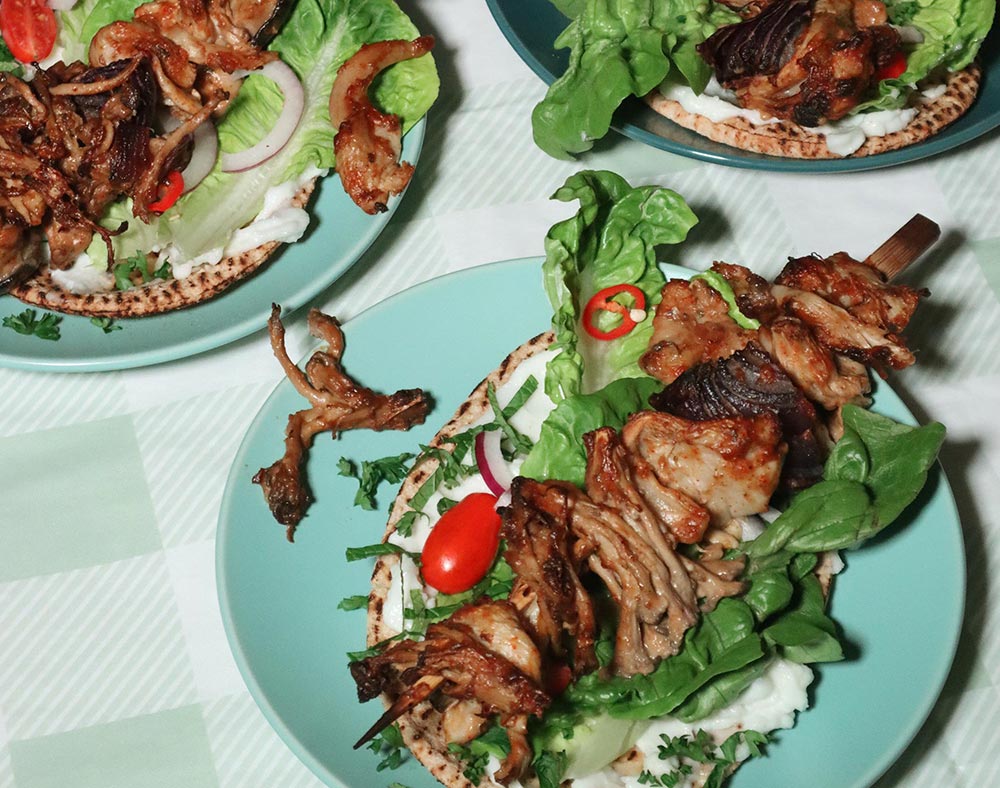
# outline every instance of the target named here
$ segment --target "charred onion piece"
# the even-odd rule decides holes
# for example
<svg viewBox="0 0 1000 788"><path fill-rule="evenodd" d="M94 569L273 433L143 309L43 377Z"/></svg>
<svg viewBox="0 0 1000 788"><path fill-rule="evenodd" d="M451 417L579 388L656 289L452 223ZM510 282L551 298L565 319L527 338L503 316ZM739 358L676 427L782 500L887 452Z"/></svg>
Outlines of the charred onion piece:
<svg viewBox="0 0 1000 788"><path fill-rule="evenodd" d="M401 123L398 116L383 114L372 105L368 92L374 78L384 69L401 61L418 57L430 51L434 43L433 36L423 36L412 41L398 40L383 41L364 45L340 67L331 92L329 107L331 122L336 132L334 146L336 157L335 168L347 193L356 204L369 214L385 212L390 195L401 194L413 174L413 165L398 161L401 153Z"/></svg>
<svg viewBox="0 0 1000 788"><path fill-rule="evenodd" d="M400 390L390 395L380 394L362 386L343 372L340 363L344 347L344 337L337 320L314 309L309 312L308 323L310 334L328 343L326 350L317 350L306 364L304 373L289 358L284 342L284 328L280 319L280 307L273 304L268 326L272 349L287 376L299 393L311 403L310 407L290 415L285 431L285 455L269 467L260 469L253 477L253 482L261 485L267 502L276 520L287 527L288 540L293 541L294 531L312 500L304 474L306 454L316 434L327 430L335 434L349 429L402 430L423 422L429 408L429 400L421 389Z"/></svg>

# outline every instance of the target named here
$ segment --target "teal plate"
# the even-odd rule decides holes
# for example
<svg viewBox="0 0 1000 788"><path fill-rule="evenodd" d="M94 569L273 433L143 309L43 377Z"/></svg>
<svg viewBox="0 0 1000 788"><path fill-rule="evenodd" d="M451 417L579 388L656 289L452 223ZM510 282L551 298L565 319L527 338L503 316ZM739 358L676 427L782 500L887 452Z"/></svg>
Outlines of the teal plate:
<svg viewBox="0 0 1000 788"><path fill-rule="evenodd" d="M803 160L782 158L741 150L712 141L678 125L655 112L638 99L627 100L613 118L612 128L626 136L662 150L713 163L743 168L790 172L825 173L870 170L922 159L955 148L1000 126L1000 31L994 28L984 43L979 56L984 73L977 101L965 115L929 140L894 151L867 157L821 160ZM486 0L500 29L518 55L546 84L550 84L566 70L569 50L554 50L552 44L569 22L549 0Z"/></svg>
<svg viewBox="0 0 1000 788"><path fill-rule="evenodd" d="M370 788L398 781L413 788L438 785L413 759L397 772L377 772L378 758L351 745L382 712L377 702L359 706L344 652L365 647L365 612L337 610L341 598L368 592L371 568L369 561L346 563L344 549L380 541L393 491L383 487L377 512L351 506L357 483L338 475L337 461L344 455L356 461L416 450L434 434L478 382L521 342L547 329L551 313L542 291L539 258L479 266L430 281L396 295L346 324L346 370L377 391L422 386L433 395L436 404L426 423L406 433L347 432L335 441L320 435L310 454L308 474L316 499L291 545L267 509L260 488L251 483L252 474L281 456L287 415L303 407L303 401L286 380L276 388L252 424L234 462L224 494L217 538L217 581L223 620L235 658L249 689L267 719L296 755L328 786ZM933 473L918 510L902 526L848 557L848 570L836 582L832 608L855 658L822 667L811 694L816 708L800 715L795 729L779 733L766 758L750 763L735 775L731 788L761 788L807 785L817 788L859 788L873 782L902 752L931 709L950 667L959 632L964 600L964 554L959 522L948 485L939 470ZM898 397L884 385L877 391L877 410L902 420L913 421ZM674 268L670 275L690 275L690 270Z"/></svg>
<svg viewBox="0 0 1000 788"><path fill-rule="evenodd" d="M261 270L212 299L191 307L148 317L113 321L122 329L106 334L86 317L64 315L59 325L61 336L58 341L45 341L0 327L0 366L42 371L83 372L114 370L150 365L194 355L232 342L264 327L273 302L282 305L285 315L304 304L346 272L364 253L388 223L402 197L390 200L388 212L369 217L344 192L337 176L332 173L320 181L309 209L311 220L306 236L297 243L282 246ZM404 136L402 158L416 165L424 140L426 119L422 119ZM0 317L16 314L29 307L9 295L0 297Z"/></svg>

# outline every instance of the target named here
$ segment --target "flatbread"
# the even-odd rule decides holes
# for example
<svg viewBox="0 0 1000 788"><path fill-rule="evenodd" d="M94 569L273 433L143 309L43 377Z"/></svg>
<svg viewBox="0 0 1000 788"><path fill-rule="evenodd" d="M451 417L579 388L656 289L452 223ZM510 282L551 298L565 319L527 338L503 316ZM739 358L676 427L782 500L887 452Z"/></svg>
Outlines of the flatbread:
<svg viewBox="0 0 1000 788"><path fill-rule="evenodd" d="M715 122L704 116L687 112L677 101L668 99L655 90L643 98L651 108L679 125L717 142L745 150L778 157L812 159L846 158L830 151L823 136L809 132L796 124L787 121L757 126L742 117ZM880 137L871 137L847 159L873 155L912 145L932 137L965 113L976 99L981 78L981 69L977 63L961 71L952 72L947 81L945 93L921 105L913 121L903 130Z"/></svg>
<svg viewBox="0 0 1000 788"><path fill-rule="evenodd" d="M157 280L128 290L83 294L76 294L63 289L54 281L48 268L18 286L11 288L9 292L23 302L49 310L92 317L129 318L153 315L194 305L210 299L261 268L281 244L277 242L269 242L236 256L225 258L214 264L206 264L196 267L189 276L177 279ZM307 204L315 186L315 179L304 186L293 198L292 205L302 208Z"/></svg>
<svg viewBox="0 0 1000 788"><path fill-rule="evenodd" d="M461 762L449 755L441 727L441 715L428 701L420 704L397 721L405 743L417 759L442 783L453 788L473 788L474 784L463 776ZM451 437L466 430L491 409L486 392L490 384L498 388L511 379L518 365L527 359L548 349L554 340L554 333L547 332L533 338L516 349L470 393L452 417L430 442L433 447L447 447ZM368 610L368 645L371 646L398 633L387 626L383 618L383 609L390 587L391 575L400 560L397 555L379 557L374 568ZM409 509L408 503L421 485L436 469L438 461L430 459L413 468L403 483L392 508L385 533L385 540L394 532L400 519ZM383 695L386 708L390 704Z"/></svg>
<svg viewBox="0 0 1000 788"><path fill-rule="evenodd" d="M448 753L448 743L442 731L442 715L431 703L424 701L396 720L404 741L419 762L440 782L450 788L478 788L462 774L464 765ZM433 447L451 448L450 439L473 425L491 409L487 393L490 384L497 388L509 381L520 363L548 349L556 337L551 331L535 337L517 348L471 392L452 417L428 444ZM383 613L390 589L392 575L401 560L396 554L377 558L372 577L368 608L367 643L369 647L396 635L397 631L386 624ZM383 541L395 532L397 523L410 510L409 503L420 487L438 467L438 460L428 459L413 468L402 484L390 514ZM824 594L828 595L832 578L830 560L824 560L816 569ZM709 768L695 778L703 781L708 778ZM392 701L383 695L382 702L387 709ZM626 753L618 760L627 760L630 753Z"/></svg>

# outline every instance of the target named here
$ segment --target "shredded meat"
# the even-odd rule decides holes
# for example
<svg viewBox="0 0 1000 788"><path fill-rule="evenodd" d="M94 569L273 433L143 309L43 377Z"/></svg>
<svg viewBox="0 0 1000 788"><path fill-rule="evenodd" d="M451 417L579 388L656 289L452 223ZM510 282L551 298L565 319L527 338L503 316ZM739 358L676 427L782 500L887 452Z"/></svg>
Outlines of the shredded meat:
<svg viewBox="0 0 1000 788"><path fill-rule="evenodd" d="M552 701L541 687L541 663L540 654L523 626L513 605L505 601L487 601L462 607L447 620L429 625L423 641L403 640L393 644L379 654L351 664L350 669L358 687L359 700L365 702L384 692L395 699L391 706L354 746L361 746L403 714L433 695L476 704L474 715L484 719L497 714L511 741L511 753L502 764L496 779L508 781L521 775L530 761L531 749L527 739L527 724L529 716L540 716ZM473 706L463 705L462 714L469 714Z"/></svg>
<svg viewBox="0 0 1000 788"><path fill-rule="evenodd" d="M575 676L589 673L597 667L595 652L596 623L593 605L579 578L580 562L571 554L570 525L575 488L564 484L543 484L517 476L511 487L512 503L503 510L502 537L506 543L505 559L515 572L516 580L510 596L543 654L569 662Z"/></svg>
<svg viewBox="0 0 1000 788"><path fill-rule="evenodd" d="M298 392L310 402L310 407L290 415L285 434L285 454L269 467L260 469L253 477L253 482L261 485L267 502L275 519L287 527L288 541L293 541L295 530L312 500L304 474L306 454L316 434L327 430L335 434L349 429L402 430L423 422L429 407L428 397L419 389L401 390L389 395L380 394L362 386L344 373L340 363L344 348L344 338L336 319L314 309L310 311L308 321L310 333L327 343L327 349L314 352L302 372L289 358L284 342L284 328L280 319L280 307L274 304L268 326L272 349L287 376Z"/></svg>
<svg viewBox="0 0 1000 788"><path fill-rule="evenodd" d="M347 193L356 204L369 214L385 212L390 195L401 194L413 174L413 165L399 161L401 153L401 124L399 116L382 113L371 102L368 92L375 77L384 69L398 62L420 56L430 51L434 42L433 36L423 36L412 41L398 40L382 41L364 45L340 67L332 89L329 106L331 122L336 132L334 145L336 157L335 168Z"/></svg>

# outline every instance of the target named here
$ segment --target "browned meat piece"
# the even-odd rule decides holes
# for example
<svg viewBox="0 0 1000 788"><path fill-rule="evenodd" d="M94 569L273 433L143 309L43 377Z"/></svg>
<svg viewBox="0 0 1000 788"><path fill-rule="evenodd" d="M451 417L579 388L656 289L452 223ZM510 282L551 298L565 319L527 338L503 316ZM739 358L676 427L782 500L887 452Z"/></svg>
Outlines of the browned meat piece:
<svg viewBox="0 0 1000 788"><path fill-rule="evenodd" d="M308 408L290 415L285 435L285 455L270 466L259 470L253 477L253 482L261 485L267 502L276 520L286 526L288 541L293 541L294 532L312 499L304 475L305 457L315 435L324 431L339 432L351 429L402 430L423 422L429 407L428 399L421 389L401 390L390 395L380 394L362 386L343 372L340 363L344 347L344 338L336 319L312 309L308 321L310 333L327 343L327 349L314 352L302 372L290 359L284 344L284 328L280 319L280 307L274 304L268 325L272 349L287 376L295 387L312 405Z"/></svg>
<svg viewBox="0 0 1000 788"><path fill-rule="evenodd" d="M817 418L816 409L786 371L754 341L728 358L701 364L687 371L673 383L649 399L652 407L685 419L706 420L737 416L750 417L774 412L781 424L783 440L789 445L781 473L781 485L786 489L800 489L811 485L822 477L824 451L815 433ZM795 364L802 359L796 355L790 361ZM760 337L771 336L765 328Z"/></svg>
<svg viewBox="0 0 1000 788"><path fill-rule="evenodd" d="M831 412L848 403L865 405L871 388L867 370L863 365L833 353L821 343L808 326L798 319L785 317L777 320L760 332L761 343L807 397Z"/></svg>
<svg viewBox="0 0 1000 788"><path fill-rule="evenodd" d="M652 336L649 349L640 359L640 365L647 373L668 384L672 382L686 370L702 362L726 357L743 348L754 337L754 332L739 327L728 314L728 307L718 292L700 280L689 281L673 279L667 282L662 291L662 298L655 311Z"/></svg>
<svg viewBox="0 0 1000 788"><path fill-rule="evenodd" d="M714 524L721 527L734 518L765 511L778 483L784 451L778 419L770 413L750 418L730 418L705 421L690 421L657 411L643 411L631 416L622 431L622 441L629 452L640 456L647 461L662 484L686 494L707 508Z"/></svg>
<svg viewBox="0 0 1000 788"><path fill-rule="evenodd" d="M380 654L351 664L351 672L358 686L359 701L365 702L384 692L395 701L354 746L359 747L416 705L434 695L463 702L476 702L481 718L498 715L510 738L512 751L502 764L497 779L509 780L521 775L530 762L532 751L527 739L527 721L530 716L540 716L552 701L540 686L540 654L521 624L515 609L509 602L491 601L463 607L445 621L431 624L423 641L404 640L393 644ZM469 713L471 706L463 706L463 713Z"/></svg>
<svg viewBox="0 0 1000 788"><path fill-rule="evenodd" d="M756 319L763 323L769 323L779 315L778 306L771 292L771 283L743 266L719 262L714 262L711 270L724 278L732 288L736 297L737 305L742 313L750 318Z"/></svg>
<svg viewBox="0 0 1000 788"><path fill-rule="evenodd" d="M571 552L569 531L575 487L553 483L543 484L518 476L511 486L512 503L503 510L502 537L507 547L504 557L516 574L516 581L510 596L543 654L570 663L575 675L583 675L597 668L594 647L597 627L592 603L579 578L580 564Z"/></svg>
<svg viewBox="0 0 1000 788"><path fill-rule="evenodd" d="M45 262L41 246L41 236L36 233L28 232L22 227L16 224L0 224L0 292L32 275Z"/></svg>
<svg viewBox="0 0 1000 788"><path fill-rule="evenodd" d="M843 117L866 96L877 82L875 75L878 69L890 61L901 48L900 35L886 23L885 6L877 0L775 0L756 16L736 24L721 28L697 48L713 68L720 83L735 91L741 107L759 110L765 116L791 120L805 126L814 126Z"/></svg>
<svg viewBox="0 0 1000 788"><path fill-rule="evenodd" d="M775 280L775 284L814 293L841 307L863 323L878 327L888 332L900 332L907 326L921 298L930 294L926 289L916 290L904 285L889 285L881 272L869 265L856 261L841 251L828 258L813 256L791 259Z"/></svg>
<svg viewBox="0 0 1000 788"><path fill-rule="evenodd" d="M382 70L398 62L420 56L430 51L434 43L433 36L423 36L412 41L398 40L382 41L364 45L339 68L330 97L329 110L331 122L335 130L335 168L347 193L356 204L369 214L385 212L390 195L401 193L413 174L413 165L398 160L401 154L401 124L398 116L384 114L374 107L367 93L373 80Z"/></svg>

